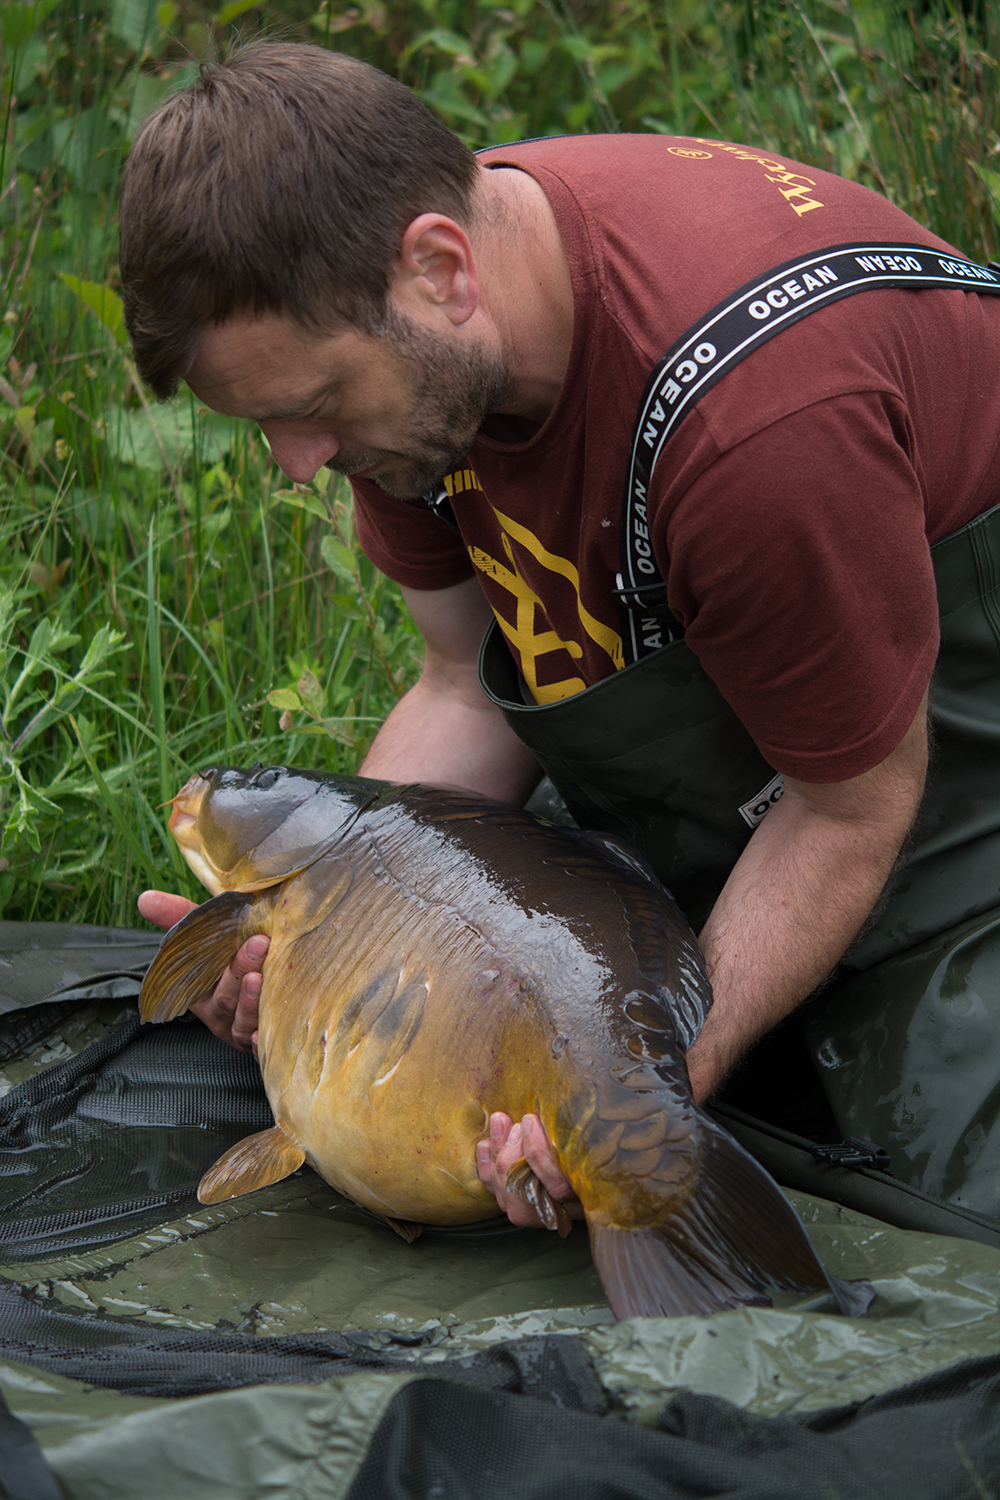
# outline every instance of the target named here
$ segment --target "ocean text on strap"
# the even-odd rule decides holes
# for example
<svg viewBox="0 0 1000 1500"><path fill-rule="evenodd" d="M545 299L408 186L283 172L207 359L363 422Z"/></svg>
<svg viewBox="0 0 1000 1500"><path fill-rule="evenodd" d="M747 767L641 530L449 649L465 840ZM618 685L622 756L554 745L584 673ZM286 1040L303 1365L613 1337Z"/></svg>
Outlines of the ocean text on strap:
<svg viewBox="0 0 1000 1500"><path fill-rule="evenodd" d="M629 464L621 530L621 570L616 591L623 608L622 633L625 662L638 660L683 633L668 611L665 585L653 556L647 502L653 471L666 442L699 399L744 358L785 328L819 308L865 289L887 287L919 289L957 287L965 291L1000 293L998 269L989 268L918 245L857 243L830 247L784 263L744 286L721 302L679 339L652 370L639 406Z"/></svg>

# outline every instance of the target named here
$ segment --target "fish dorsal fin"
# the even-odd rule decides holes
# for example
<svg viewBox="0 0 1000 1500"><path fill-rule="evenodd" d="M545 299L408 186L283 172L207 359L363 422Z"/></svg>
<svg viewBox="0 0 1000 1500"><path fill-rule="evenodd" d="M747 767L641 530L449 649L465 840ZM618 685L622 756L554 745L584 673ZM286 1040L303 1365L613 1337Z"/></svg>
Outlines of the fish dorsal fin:
<svg viewBox="0 0 1000 1500"><path fill-rule="evenodd" d="M142 985L139 1001L142 1022L167 1022L182 1014L218 980L244 941L255 932L266 930L266 919L270 912L270 903L241 893L224 892L192 910L166 934Z"/></svg>
<svg viewBox="0 0 1000 1500"><path fill-rule="evenodd" d="M291 1140L279 1124L270 1129L245 1138L227 1151L204 1175L198 1187L198 1200L205 1204L215 1204L240 1196L285 1179L305 1163L305 1152Z"/></svg>

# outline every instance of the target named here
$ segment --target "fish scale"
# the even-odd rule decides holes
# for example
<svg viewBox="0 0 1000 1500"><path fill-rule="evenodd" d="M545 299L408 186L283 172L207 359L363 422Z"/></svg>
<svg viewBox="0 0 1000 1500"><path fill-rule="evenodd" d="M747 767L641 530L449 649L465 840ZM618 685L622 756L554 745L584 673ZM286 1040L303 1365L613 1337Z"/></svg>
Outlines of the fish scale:
<svg viewBox="0 0 1000 1500"><path fill-rule="evenodd" d="M699 948L679 910L640 855L613 837L547 827L521 810L461 792L259 765L248 771L216 767L193 776L174 800L170 826L182 852L213 895L168 933L144 983L140 1003L143 1020L166 1021L186 1009L224 969L251 932L271 937L260 1002L260 1060L276 1126L227 1151L199 1185L201 1201L217 1202L278 1180L308 1161L326 1180L412 1240L423 1225L474 1222L501 1211L475 1172L475 1148L494 1112L538 1115L586 1216L595 1263L616 1316L705 1312L765 1300L769 1289L829 1288L844 1311L862 1311L870 1291L828 1279L799 1220L773 1181L691 1097L684 1056L712 1003ZM524 1162L512 1167L507 1186L536 1206L545 1225L566 1233L569 1220Z"/></svg>

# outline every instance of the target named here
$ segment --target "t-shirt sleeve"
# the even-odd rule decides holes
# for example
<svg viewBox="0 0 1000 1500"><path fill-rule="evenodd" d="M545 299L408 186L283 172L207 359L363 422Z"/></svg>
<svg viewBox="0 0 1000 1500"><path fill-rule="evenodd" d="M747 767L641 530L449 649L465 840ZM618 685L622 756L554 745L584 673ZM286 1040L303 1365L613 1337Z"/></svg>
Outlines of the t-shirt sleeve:
<svg viewBox="0 0 1000 1500"><path fill-rule="evenodd" d="M657 544L666 560L670 607L685 626L685 639L772 766L808 782L839 782L877 766L899 744L914 717L933 670L939 638L935 583L926 533L922 485L911 460L905 414L898 400L880 391L836 397L788 416L718 456L675 502L659 510Z"/></svg>
<svg viewBox="0 0 1000 1500"><path fill-rule="evenodd" d="M431 512L423 501L395 500L369 481L351 480L359 541L365 553L379 570L401 585L420 590L433 590L451 587L474 575L474 569L461 536Z"/></svg>

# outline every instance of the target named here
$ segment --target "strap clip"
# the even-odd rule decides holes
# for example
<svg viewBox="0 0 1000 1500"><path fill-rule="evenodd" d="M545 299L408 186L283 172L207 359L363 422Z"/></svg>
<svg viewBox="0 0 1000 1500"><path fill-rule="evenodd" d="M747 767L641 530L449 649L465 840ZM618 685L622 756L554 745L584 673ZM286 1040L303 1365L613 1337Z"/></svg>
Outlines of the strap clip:
<svg viewBox="0 0 1000 1500"><path fill-rule="evenodd" d="M827 1145L813 1144L809 1149L814 1159L828 1164L850 1168L866 1168L892 1175L890 1170L891 1164L888 1152L883 1147L864 1137L851 1137L842 1142Z"/></svg>

